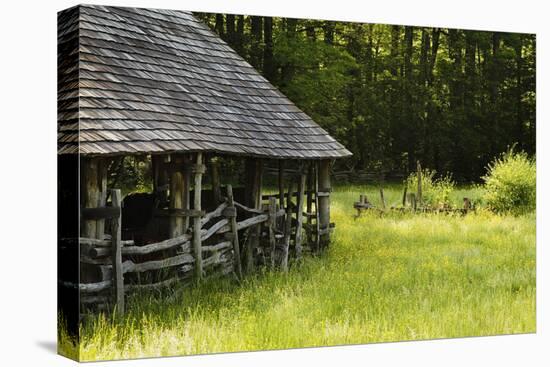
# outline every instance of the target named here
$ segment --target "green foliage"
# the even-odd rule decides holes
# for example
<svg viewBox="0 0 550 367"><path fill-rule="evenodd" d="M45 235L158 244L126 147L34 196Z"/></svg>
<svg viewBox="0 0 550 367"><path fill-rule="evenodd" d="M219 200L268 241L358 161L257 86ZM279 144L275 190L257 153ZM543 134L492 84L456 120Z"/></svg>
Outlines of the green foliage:
<svg viewBox="0 0 550 367"><path fill-rule="evenodd" d="M485 182L485 193L484 198L486 202L493 210L503 213L507 212L522 213L535 210L536 206L536 162L532 159L524 152L515 152L511 149L494 160L488 167L488 173L482 178Z"/></svg>
<svg viewBox="0 0 550 367"><path fill-rule="evenodd" d="M265 29L267 17L254 17L255 21L264 22L262 27L252 27L252 16L240 17L242 28L226 23L230 19L224 15L198 14L206 23L307 114L354 153L353 157L337 161L337 165L373 170L383 167L390 171L412 172L417 160L442 172L452 172L454 178L463 181L478 181L490 159L517 141L520 148L532 155L535 151L536 99L535 86L536 64L536 36L527 34L352 23L304 19L272 18Z"/></svg>
<svg viewBox="0 0 550 367"><path fill-rule="evenodd" d="M442 207L451 205L451 194L455 188L455 184L450 175L448 174L438 178L435 170L423 169L421 173L422 199L424 204L434 207ZM416 172L409 175L405 182L408 192L417 192L418 184L418 177Z"/></svg>

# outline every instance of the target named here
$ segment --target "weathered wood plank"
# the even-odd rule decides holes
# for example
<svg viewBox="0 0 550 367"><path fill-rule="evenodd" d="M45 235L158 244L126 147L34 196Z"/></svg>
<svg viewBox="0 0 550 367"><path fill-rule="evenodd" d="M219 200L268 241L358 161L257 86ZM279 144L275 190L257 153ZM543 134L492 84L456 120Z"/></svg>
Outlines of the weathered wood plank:
<svg viewBox="0 0 550 367"><path fill-rule="evenodd" d="M214 157L214 158L211 159L211 164L210 162L211 168L212 190L213 191L214 201L216 204L220 202L221 202L221 188L220 183L219 168L219 164L218 159Z"/></svg>
<svg viewBox="0 0 550 367"><path fill-rule="evenodd" d="M230 224L231 232L233 237L232 242L235 255L235 267L238 278L242 278L242 271L241 260L239 239L238 232L237 220L236 216L230 218ZM227 193L228 203L229 207L235 209L232 185L228 184L227 187Z"/></svg>
<svg viewBox="0 0 550 367"><path fill-rule="evenodd" d="M203 253L208 252L213 252L223 250L231 247L232 246L232 242L230 241L225 241L214 245L206 246L202 246L202 249Z"/></svg>
<svg viewBox="0 0 550 367"><path fill-rule="evenodd" d="M319 164L318 179L318 184L321 188L321 192L318 192L317 196L319 199L319 219L320 229L328 228L330 221L330 196L324 194L325 193L330 193L331 189L330 174L330 160L321 160ZM322 248L326 247L329 243L330 239L330 233L326 233L321 235L320 236L320 247ZM320 195L322 191L323 195Z"/></svg>
<svg viewBox="0 0 550 367"><path fill-rule="evenodd" d="M169 207L173 212L183 209L184 179L182 168L183 160L181 155L172 155L171 160L175 165L175 169L171 170L170 175L170 188ZM169 220L170 226L170 237L172 238L180 236L184 233L184 224L183 215L171 215Z"/></svg>
<svg viewBox="0 0 550 367"><path fill-rule="evenodd" d="M209 213L205 214L201 220L201 227L203 226L211 220L218 217L222 216L224 209L228 206L227 202L223 202L213 211Z"/></svg>
<svg viewBox="0 0 550 367"><path fill-rule="evenodd" d="M125 313L124 294L124 282L122 264L122 255L121 232L121 216L117 217L112 220L111 227L112 256L113 276L113 280L115 299L115 303L117 307L117 312L122 315ZM112 206L121 208L122 203L121 192L119 189L111 190L111 194Z"/></svg>
<svg viewBox="0 0 550 367"><path fill-rule="evenodd" d="M203 269L201 245L201 217L193 217L193 247L195 259L195 275L198 281L203 278ZM202 160L202 153L198 152L196 155L196 163L194 177L194 210L201 210L202 177L203 171L199 167L203 167Z"/></svg>
<svg viewBox="0 0 550 367"><path fill-rule="evenodd" d="M275 267L275 260L276 240L275 236L277 216L276 215L277 208L276 207L276 198L272 196L269 200L269 215L268 220L270 252L270 258L271 268L274 269Z"/></svg>
<svg viewBox="0 0 550 367"><path fill-rule="evenodd" d="M170 267L186 264L190 264L195 262L194 257L190 254L183 254L181 255L176 255L176 256L160 260L153 260L141 263L135 263L130 260L126 260L122 265L123 273L134 272L143 272L153 270L157 270Z"/></svg>
<svg viewBox="0 0 550 367"><path fill-rule="evenodd" d="M115 218L119 216L121 212L121 208L117 207L111 207L104 207L86 208L82 208L81 213L82 219L87 220L93 220L108 219ZM99 237L96 239L100 239Z"/></svg>
<svg viewBox="0 0 550 367"><path fill-rule="evenodd" d="M289 180L289 186L287 194L286 205L286 214L284 232L284 237L282 250L281 257L281 268L284 272L288 271L288 259L290 243L291 234L292 226L292 207L291 203L292 197L292 182L293 181Z"/></svg>
<svg viewBox="0 0 550 367"><path fill-rule="evenodd" d="M302 173L299 177L298 186L298 192L299 194L297 198L296 213L295 251L296 258L298 261L301 260L302 254L302 229L303 215L304 193L306 181L306 175Z"/></svg>

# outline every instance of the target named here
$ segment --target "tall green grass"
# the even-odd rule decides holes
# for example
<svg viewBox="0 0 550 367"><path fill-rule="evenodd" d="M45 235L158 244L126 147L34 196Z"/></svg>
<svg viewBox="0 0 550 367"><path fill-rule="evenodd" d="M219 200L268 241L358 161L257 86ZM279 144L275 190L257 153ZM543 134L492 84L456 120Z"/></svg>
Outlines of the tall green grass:
<svg viewBox="0 0 550 367"><path fill-rule="evenodd" d="M289 273L265 272L247 278L239 285L230 280L208 282L198 287L168 293L162 297L152 294L137 295L129 300L128 313L122 318L91 317L81 327L80 359L85 360L111 359L302 347L531 332L535 332L535 213L517 217L496 215L482 211L464 216L389 214L381 216L374 212L355 219L352 205L360 193L366 193L375 204L379 197L377 187L337 187L332 197L331 216L337 227L330 249L321 257L307 258L300 267L293 267ZM402 200L400 187L386 189L385 198L388 205L397 204ZM459 206L464 195L475 199L476 189L465 189L451 196ZM62 344L69 339L61 336Z"/></svg>

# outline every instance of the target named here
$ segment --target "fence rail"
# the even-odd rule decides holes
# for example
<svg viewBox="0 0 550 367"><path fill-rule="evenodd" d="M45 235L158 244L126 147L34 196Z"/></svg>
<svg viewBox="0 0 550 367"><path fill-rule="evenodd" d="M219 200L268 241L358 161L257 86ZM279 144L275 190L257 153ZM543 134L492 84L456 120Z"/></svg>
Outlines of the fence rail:
<svg viewBox="0 0 550 367"><path fill-rule="evenodd" d="M110 190L114 205L85 211L95 219L109 218L111 222L111 233L102 239L84 237L62 239L67 246L79 246L81 262L97 266L99 277L98 282L76 284L68 282L59 282L64 286L78 289L82 295L82 304L99 304L112 302L117 305L118 312L124 312L124 294L132 290L155 289L175 284L192 278L196 270L198 257L203 272L208 272L213 276L225 275L235 271L236 276L241 276L239 241L239 232L261 224L269 225L270 246L274 249L276 218L286 215L284 208L279 210L275 200L271 200L265 209L252 209L234 200L231 186L227 185L228 196L212 211L200 217L198 232L201 256L195 256L193 245L196 234L191 225L185 234L158 242L138 246L131 240L122 241L120 237L121 220L120 199L120 190ZM165 270L174 268L176 274L168 278L145 284L134 284L124 279L125 274ZM153 255L160 258L151 260L139 261L139 257L144 255ZM237 218L237 210L248 217L238 222Z"/></svg>

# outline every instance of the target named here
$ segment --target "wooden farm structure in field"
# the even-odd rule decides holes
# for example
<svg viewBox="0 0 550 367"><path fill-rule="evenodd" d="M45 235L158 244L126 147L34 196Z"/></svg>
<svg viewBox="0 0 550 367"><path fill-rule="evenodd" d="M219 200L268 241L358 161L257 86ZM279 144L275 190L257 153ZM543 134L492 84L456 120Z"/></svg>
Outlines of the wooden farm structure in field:
<svg viewBox="0 0 550 367"><path fill-rule="evenodd" d="M119 312L124 311L124 294L134 289L152 289L224 275L240 277L261 266L285 270L305 252L317 253L328 245L332 228L330 220L331 165L334 160L352 154L275 88L224 42L188 12L81 5L58 14L58 90L59 234L59 278L61 303L68 303L76 296L78 310L117 307ZM109 187L107 178L116 175L114 168L124 156L133 156L150 161L153 192L139 195L148 205L136 205L136 195L122 196L119 187ZM219 167L229 161L239 163L243 168L242 187L232 186ZM269 193L263 184L268 169L277 173Z"/></svg>

